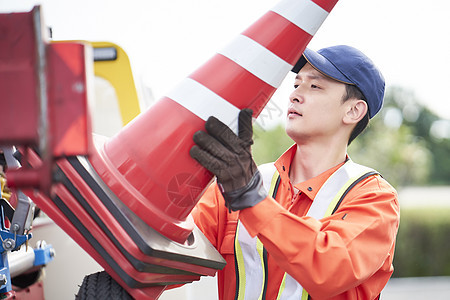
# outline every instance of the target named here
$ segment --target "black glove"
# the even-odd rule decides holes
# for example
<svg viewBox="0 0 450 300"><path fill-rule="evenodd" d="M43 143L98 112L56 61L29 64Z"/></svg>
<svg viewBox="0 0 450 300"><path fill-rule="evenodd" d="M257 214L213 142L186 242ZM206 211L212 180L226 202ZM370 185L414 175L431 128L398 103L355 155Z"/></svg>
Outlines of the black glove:
<svg viewBox="0 0 450 300"><path fill-rule="evenodd" d="M201 131L197 131L194 135L193 139L196 144L191 148L190 155L216 176L228 208L232 210L238 210L256 205L266 197L266 193L263 188L262 179L252 158L251 152L252 138L253 133L252 126L252 110L248 109L242 109L239 114L239 133L237 137L229 127L214 117L210 117L205 124L205 128L207 132Z"/></svg>

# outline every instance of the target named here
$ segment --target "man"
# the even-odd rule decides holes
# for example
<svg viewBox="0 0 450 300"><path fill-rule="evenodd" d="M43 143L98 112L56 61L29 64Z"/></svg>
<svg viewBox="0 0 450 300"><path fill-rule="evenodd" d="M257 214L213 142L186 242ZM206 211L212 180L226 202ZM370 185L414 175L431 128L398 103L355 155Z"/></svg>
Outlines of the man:
<svg viewBox="0 0 450 300"><path fill-rule="evenodd" d="M381 109L384 95L384 79L370 59L356 49L348 46L334 46L315 52L307 49L293 70L297 73L288 109L286 131L295 143L273 164L262 165L258 170L251 156L250 146L252 142L251 110L243 109L239 115L239 135L233 134L227 126L211 116L205 124L206 132L200 131L194 135L195 146L191 150L191 156L217 176L217 182L209 187L193 212L196 223L227 261L227 265L218 275L219 299L319 299L377 299L391 275L395 241L399 223L399 209L396 191L375 171L352 162L347 155L347 146L366 126L369 120Z"/></svg>

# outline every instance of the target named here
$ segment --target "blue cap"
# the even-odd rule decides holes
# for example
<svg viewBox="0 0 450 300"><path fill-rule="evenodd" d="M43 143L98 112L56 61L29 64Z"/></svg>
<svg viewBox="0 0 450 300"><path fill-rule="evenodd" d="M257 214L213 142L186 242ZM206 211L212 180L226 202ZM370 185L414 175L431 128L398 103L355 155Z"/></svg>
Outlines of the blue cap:
<svg viewBox="0 0 450 300"><path fill-rule="evenodd" d="M301 57L292 70L293 72L298 73L303 66L308 62L317 70L323 74L336 80L345 83L355 85L363 94L368 105L369 111L369 117L371 118L381 109L383 102L385 87L384 77L371 60L360 51L352 47L343 45L339 45L322 49L316 52L309 49L306 49Z"/></svg>

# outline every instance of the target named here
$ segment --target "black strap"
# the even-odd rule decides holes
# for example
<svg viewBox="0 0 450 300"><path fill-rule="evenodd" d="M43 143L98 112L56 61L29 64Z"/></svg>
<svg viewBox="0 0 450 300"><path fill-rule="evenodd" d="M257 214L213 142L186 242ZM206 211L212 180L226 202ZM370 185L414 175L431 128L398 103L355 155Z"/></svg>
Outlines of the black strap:
<svg viewBox="0 0 450 300"><path fill-rule="evenodd" d="M234 299L236 300L238 299L239 291L239 284L240 280L239 279L239 275L238 264L236 256L236 241L234 241L234 256L235 268L236 280L235 297ZM237 228L236 229L237 231ZM235 237L236 239L236 236Z"/></svg>
<svg viewBox="0 0 450 300"><path fill-rule="evenodd" d="M281 179L280 175L279 174L274 188L274 190L272 196L273 199L275 199L276 195L277 194Z"/></svg>
<svg viewBox="0 0 450 300"><path fill-rule="evenodd" d="M266 299L266 295L268 282L268 255L267 251L263 246L263 255L264 269L265 275L263 289L262 299L264 300Z"/></svg>
<svg viewBox="0 0 450 300"><path fill-rule="evenodd" d="M268 282L268 253L265 247L263 247L263 258L265 275L263 289L262 299L264 300L266 299L266 295ZM272 196L272 198L276 199L275 198L281 181L280 175L279 174L276 182Z"/></svg>
<svg viewBox="0 0 450 300"><path fill-rule="evenodd" d="M370 176L379 174L379 173L375 171L371 171L364 174L350 185L342 195L336 205L331 214L334 214L338 208L345 197L348 193L353 187L364 179Z"/></svg>

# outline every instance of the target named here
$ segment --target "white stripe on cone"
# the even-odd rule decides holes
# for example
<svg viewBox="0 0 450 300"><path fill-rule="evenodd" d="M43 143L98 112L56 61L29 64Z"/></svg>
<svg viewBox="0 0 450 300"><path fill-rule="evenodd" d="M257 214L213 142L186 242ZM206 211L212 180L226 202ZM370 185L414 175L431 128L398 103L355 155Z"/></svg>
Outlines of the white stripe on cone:
<svg viewBox="0 0 450 300"><path fill-rule="evenodd" d="M328 15L329 13L325 10L313 2L309 0L283 0L276 5L272 10L274 12L282 16L303 30L311 35L314 35Z"/></svg>
<svg viewBox="0 0 450 300"><path fill-rule="evenodd" d="M196 81L190 78L186 78L180 82L178 86L167 94L167 97L178 103L205 121L211 116L214 116L227 125L237 134L237 118L239 111L239 109L212 91Z"/></svg>
<svg viewBox="0 0 450 300"><path fill-rule="evenodd" d="M235 40L219 52L221 54L240 65L242 67L268 84L276 88L280 86L286 75L292 68L293 66L288 63L263 46L251 39L243 35L239 35Z"/></svg>

